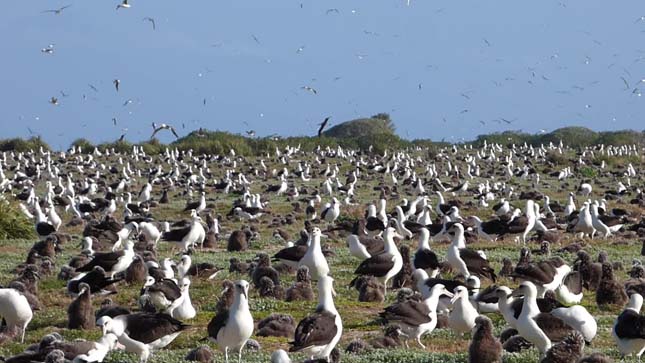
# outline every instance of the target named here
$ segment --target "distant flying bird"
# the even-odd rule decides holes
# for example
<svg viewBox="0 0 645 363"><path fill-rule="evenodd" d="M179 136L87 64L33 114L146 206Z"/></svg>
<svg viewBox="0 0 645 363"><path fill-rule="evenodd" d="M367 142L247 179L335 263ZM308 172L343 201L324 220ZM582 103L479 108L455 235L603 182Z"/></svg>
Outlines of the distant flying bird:
<svg viewBox="0 0 645 363"><path fill-rule="evenodd" d="M418 90L422 90L422 83L419 83L418 86Z"/></svg>
<svg viewBox="0 0 645 363"><path fill-rule="evenodd" d="M114 78L113 83L115 87L117 92L119 91L119 86L121 81L119 79L115 79Z"/></svg>
<svg viewBox="0 0 645 363"><path fill-rule="evenodd" d="M53 98L52 96L49 102L53 105L58 105L58 100L57 98L53 96Z"/></svg>
<svg viewBox="0 0 645 363"><path fill-rule="evenodd" d="M41 51L42 52L48 54L53 54L54 52L54 46L53 44L49 44L46 48L42 48Z"/></svg>
<svg viewBox="0 0 645 363"><path fill-rule="evenodd" d="M483 40L488 47L491 47L491 43L485 38L483 38Z"/></svg>
<svg viewBox="0 0 645 363"><path fill-rule="evenodd" d="M94 85L90 84L87 85L93 90L93 91L98 92L98 90Z"/></svg>
<svg viewBox="0 0 645 363"><path fill-rule="evenodd" d="M460 94L460 95L465 98L469 100L471 99L467 94L463 93Z"/></svg>
<svg viewBox="0 0 645 363"><path fill-rule="evenodd" d="M636 19L634 23L641 22L645 21L645 16L640 16L640 17Z"/></svg>
<svg viewBox="0 0 645 363"><path fill-rule="evenodd" d="M300 46L297 50L296 53L300 53L305 49L305 45L302 45L304 46Z"/></svg>
<svg viewBox="0 0 645 363"><path fill-rule="evenodd" d="M122 3L117 5L116 10L118 10L120 8L130 8L131 6L128 2L128 0L123 0Z"/></svg>
<svg viewBox="0 0 645 363"><path fill-rule="evenodd" d="M516 120L517 119L512 120L508 120L504 118L501 118L502 121L508 124L510 124Z"/></svg>
<svg viewBox="0 0 645 363"><path fill-rule="evenodd" d="M113 117L112 119L114 127L115 126L117 125L117 118Z"/></svg>
<svg viewBox="0 0 645 363"><path fill-rule="evenodd" d="M340 14L340 13L339 9L335 8L331 8L326 10L326 15L329 15L331 13L335 13Z"/></svg>
<svg viewBox="0 0 645 363"><path fill-rule="evenodd" d="M175 128L170 125L163 123L159 125L153 122L152 126L154 130L150 138L152 139L159 131L165 130L169 130L173 133L176 138L179 138L178 134L176 133Z"/></svg>
<svg viewBox="0 0 645 363"><path fill-rule="evenodd" d="M301 88L307 91L311 92L315 95L317 95L317 90L309 86L305 86L301 87Z"/></svg>
<svg viewBox="0 0 645 363"><path fill-rule="evenodd" d="M131 99L126 100L123 104L123 108L124 107L134 102L133 101L132 99Z"/></svg>
<svg viewBox="0 0 645 363"><path fill-rule="evenodd" d="M59 91L62 97L68 97L69 95L70 94L66 94L64 91L60 90L62 91Z"/></svg>
<svg viewBox="0 0 645 363"><path fill-rule="evenodd" d="M118 142L120 142L124 141L124 139L126 135L128 129L127 128L122 130L123 132L120 137L119 136Z"/></svg>
<svg viewBox="0 0 645 363"><path fill-rule="evenodd" d="M252 37L257 44L261 44L260 40L253 34L251 34Z"/></svg>
<svg viewBox="0 0 645 363"><path fill-rule="evenodd" d="M52 13L56 15L60 15L64 9L71 7L72 5L70 4L57 9L47 10L42 11L42 13Z"/></svg>
<svg viewBox="0 0 645 363"><path fill-rule="evenodd" d="M318 137L321 137L324 129L327 125L330 118L331 117L327 117L323 120L324 121L319 124L320 126L318 130Z"/></svg>
<svg viewBox="0 0 645 363"><path fill-rule="evenodd" d="M620 78L622 79L625 85L625 90L631 89L630 88L628 81L625 78L621 76Z"/></svg>
<svg viewBox="0 0 645 363"><path fill-rule="evenodd" d="M256 134L255 130L247 130L246 133L248 136L252 138L256 136Z"/></svg>
<svg viewBox="0 0 645 363"><path fill-rule="evenodd" d="M483 125L485 125L485 122L483 120L479 120L479 122Z"/></svg>
<svg viewBox="0 0 645 363"><path fill-rule="evenodd" d="M152 25L153 30L156 30L156 24L154 19L150 17L145 17L144 16L143 21L149 21Z"/></svg>

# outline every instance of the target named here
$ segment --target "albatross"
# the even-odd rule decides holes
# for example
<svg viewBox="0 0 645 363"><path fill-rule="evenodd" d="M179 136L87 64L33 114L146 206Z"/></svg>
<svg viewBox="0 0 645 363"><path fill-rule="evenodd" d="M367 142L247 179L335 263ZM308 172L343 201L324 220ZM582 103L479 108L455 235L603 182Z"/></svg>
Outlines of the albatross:
<svg viewBox="0 0 645 363"><path fill-rule="evenodd" d="M295 332L294 341L290 342L291 346L289 352L303 352L310 355L311 359L315 358L328 360L331 353L339 341L342 334L343 327L341 317L335 307L333 299L333 279L329 276L323 276L318 280L319 302L316 311L299 322Z"/></svg>
<svg viewBox="0 0 645 363"><path fill-rule="evenodd" d="M254 327L253 318L249 309L248 296L249 283L244 280L239 280L234 285L235 289L233 302L229 309L221 311L213 317L207 327L209 339L217 343L220 349L224 351L226 363L230 360L228 356L229 349L238 351L238 362L241 362L241 353L243 348L253 332Z"/></svg>

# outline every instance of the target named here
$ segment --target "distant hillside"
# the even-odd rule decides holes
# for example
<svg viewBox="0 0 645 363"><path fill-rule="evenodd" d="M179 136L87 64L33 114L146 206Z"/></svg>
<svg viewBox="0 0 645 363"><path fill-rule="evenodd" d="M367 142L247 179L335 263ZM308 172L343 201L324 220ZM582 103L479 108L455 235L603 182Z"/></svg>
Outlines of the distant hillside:
<svg viewBox="0 0 645 363"><path fill-rule="evenodd" d="M394 135L395 131L393 123L388 114L382 113L368 118L362 118L344 122L334 126L323 132L323 136L338 138L343 138L366 137L374 135L380 135L384 134L389 135Z"/></svg>
<svg viewBox="0 0 645 363"><path fill-rule="evenodd" d="M156 154L162 152L169 146L184 150L190 149L199 154L226 154L232 149L239 155L266 155L274 152L276 148L281 149L288 145L301 145L303 150L312 150L319 146L333 148L337 146L363 150L370 150L381 155L385 150L402 149L410 147L422 147L435 148L444 147L449 144L428 139L404 140L395 133L394 124L389 115L383 113L367 118L362 118L340 123L331 127L323 133L324 137L320 138L314 136L282 137L276 136L252 138L223 131L196 130L169 144L163 144L156 139L143 141L134 144L127 140L95 144L86 139L78 139L71 144L82 148L83 152L92 152L96 146L101 150L112 148L120 152L131 152L133 145L139 145L149 154ZM474 140L465 143L479 147L485 142L507 145L514 144L547 145L551 142L558 144L561 139L565 146L577 148L600 144L611 145L635 145L645 148L645 131L626 130L597 132L584 127L574 126L557 129L549 133L531 134L519 131L507 131L480 135ZM52 150L39 136L28 139L0 139L0 152L37 150L41 147L45 150Z"/></svg>
<svg viewBox="0 0 645 363"><path fill-rule="evenodd" d="M634 145L645 146L645 131L626 130L597 132L585 127L574 126L557 129L551 132L540 134L531 134L518 131L507 131L489 134L479 135L473 143L475 145L481 145L486 141L489 143L498 143L506 145L513 143L518 144L526 143L536 146L552 142L555 144L562 141L564 145L571 147L582 147L600 144L613 145Z"/></svg>

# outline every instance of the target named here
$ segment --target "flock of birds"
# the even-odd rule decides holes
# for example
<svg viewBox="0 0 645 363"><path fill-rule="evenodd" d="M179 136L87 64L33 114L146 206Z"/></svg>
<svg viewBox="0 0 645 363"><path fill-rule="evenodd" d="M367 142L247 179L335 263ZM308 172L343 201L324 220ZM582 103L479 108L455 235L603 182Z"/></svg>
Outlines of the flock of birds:
<svg viewBox="0 0 645 363"><path fill-rule="evenodd" d="M137 145L128 153L92 150L5 152L0 156L0 189L6 199L17 201L21 212L32 221L39 238L14 270L16 277L0 290L0 315L4 319L1 341L26 340L33 315L48 308L39 300L39 278L57 272L72 300L68 307L67 329L101 329L102 337L96 341L67 341L55 331L4 362L100 362L116 348L137 354L143 363L185 331L198 329L223 352L226 362L232 353L241 362L243 349L259 349L252 335L289 337L289 344L271 354L271 363L292 362L289 354L304 353L308 362L340 361L344 311L334 305L337 293L354 296L350 289L333 287L339 240L355 260L355 277L349 284L358 291L358 301L372 302L384 327L382 338L349 341L344 351L354 355L373 349L407 346L411 340L426 350L422 338L440 328L471 337L468 362L501 362L503 355L537 348L542 362L611 362L600 352L586 357L584 349L598 334L596 319L581 303L584 293L594 293L598 305L625 308L616 318L611 333L620 354L639 356L645 351L645 317L640 315L645 289L645 267L636 260L625 283L619 282L613 271L624 267L601 252L597 263L584 248L609 243L609 239L634 239L645 236L643 173L630 163L610 167L605 160L643 157L636 146L597 146L576 152L559 143L541 147L487 144L480 148L451 146L432 154L422 149L394 151L383 155L340 148L322 148L306 151L292 145L257 158L235 155L205 155L169 149L159 155L148 155ZM224 267L210 262L192 263L193 256L226 249L231 255L229 273L250 279L222 280L223 289L210 322L205 328L188 324L204 307L193 303L190 293L191 282L219 280ZM284 300L294 305L317 298L317 307L297 323L289 314L275 313L257 323L248 302L256 297ZM261 227L274 229L273 238L287 243L272 256L261 248L253 261L237 259L237 251L253 250L259 240L268 240ZM137 300L121 306L108 297L95 309L92 298L120 294L118 288L141 287ZM190 199L182 210L187 219L169 220L158 216L173 205L173 198ZM214 355L207 345L189 352L186 360L213 361ZM496 248L506 243L521 249L516 265L508 252L499 260ZM507 326L499 336L494 336L490 314L501 314ZM581 168L591 168L609 183L581 180ZM56 261L64 248L71 248L73 239L81 248L69 261ZM557 169L551 155L570 155L572 165ZM548 194L569 196L562 204L551 200ZM481 251L468 247L479 239L487 244ZM514 288L497 284L501 276L514 282ZM285 288L284 279L295 273L295 283ZM299 238L292 242L288 229L297 229ZM170 247L171 257L161 257L165 243ZM435 248L444 241L450 241L445 250ZM155 133L170 127L154 124ZM65 232L81 231L81 238Z"/></svg>

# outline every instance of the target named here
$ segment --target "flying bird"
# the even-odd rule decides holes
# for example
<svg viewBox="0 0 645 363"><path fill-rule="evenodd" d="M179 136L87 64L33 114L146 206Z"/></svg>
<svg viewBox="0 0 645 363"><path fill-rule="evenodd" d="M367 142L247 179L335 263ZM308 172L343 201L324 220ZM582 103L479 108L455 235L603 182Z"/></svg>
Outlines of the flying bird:
<svg viewBox="0 0 645 363"><path fill-rule="evenodd" d="M59 103L58 104L58 99L56 97L52 96L49 102L53 105L58 105Z"/></svg>
<svg viewBox="0 0 645 363"><path fill-rule="evenodd" d="M122 82L118 79L114 79L113 82L113 83L115 87L117 92L119 91L120 82Z"/></svg>
<svg viewBox="0 0 645 363"><path fill-rule="evenodd" d="M128 130L127 128L123 129L122 128L122 132L123 132L120 137L119 136L118 142L120 142L124 141L124 139Z"/></svg>
<svg viewBox="0 0 645 363"><path fill-rule="evenodd" d="M152 25L153 30L156 30L156 24L154 19L150 17L145 17L144 16L143 21L149 21Z"/></svg>
<svg viewBox="0 0 645 363"><path fill-rule="evenodd" d="M120 9L121 8L130 8L131 6L128 2L128 0L123 0L122 3L117 5L116 10Z"/></svg>
<svg viewBox="0 0 645 363"><path fill-rule="evenodd" d="M70 4L57 9L53 9L47 10L42 11L42 13L52 13L55 15L60 15L64 9L71 7L72 5Z"/></svg>
<svg viewBox="0 0 645 363"><path fill-rule="evenodd" d="M94 85L90 84L87 85L93 90L93 91L98 92L98 90Z"/></svg>
<svg viewBox="0 0 645 363"><path fill-rule="evenodd" d="M248 136L252 138L256 136L256 134L255 130L247 130L246 133Z"/></svg>
<svg viewBox="0 0 645 363"><path fill-rule="evenodd" d="M297 49L296 53L298 54L302 52L303 50L304 52L305 46L304 44L303 46L301 46Z"/></svg>
<svg viewBox="0 0 645 363"><path fill-rule="evenodd" d="M41 51L42 52L48 54L53 54L54 52L54 46L53 44L49 44L46 48L42 48Z"/></svg>
<svg viewBox="0 0 645 363"><path fill-rule="evenodd" d="M134 102L133 101L132 99L131 99L126 100L123 104L123 108L124 107Z"/></svg>
<svg viewBox="0 0 645 363"><path fill-rule="evenodd" d="M113 117L112 119L114 127L115 126L117 125L117 118Z"/></svg>
<svg viewBox="0 0 645 363"><path fill-rule="evenodd" d="M327 117L319 124L320 126L318 130L318 137L321 137L324 129L327 125L330 118L331 117Z"/></svg>
<svg viewBox="0 0 645 363"><path fill-rule="evenodd" d="M621 78L625 85L625 90L631 89L630 88L628 81L625 78L621 76L620 78Z"/></svg>
<svg viewBox="0 0 645 363"><path fill-rule="evenodd" d="M331 8L326 10L326 15L330 15L328 14L333 13L340 14L340 13L339 9L335 8Z"/></svg>
<svg viewBox="0 0 645 363"><path fill-rule="evenodd" d="M70 94L66 94L64 91L60 90L62 91L59 91L62 97L68 97L69 95Z"/></svg>
<svg viewBox="0 0 645 363"><path fill-rule="evenodd" d="M176 133L175 128L170 125L163 123L159 125L153 122L152 126L154 130L150 138L152 139L159 132L163 130L169 130L173 133L176 138L179 138L178 134Z"/></svg>
<svg viewBox="0 0 645 363"><path fill-rule="evenodd" d="M261 44L260 40L253 34L251 35L254 40L257 44Z"/></svg>
<svg viewBox="0 0 645 363"><path fill-rule="evenodd" d="M301 88L307 91L311 92L315 95L317 95L317 90L309 86L305 86L301 87Z"/></svg>

